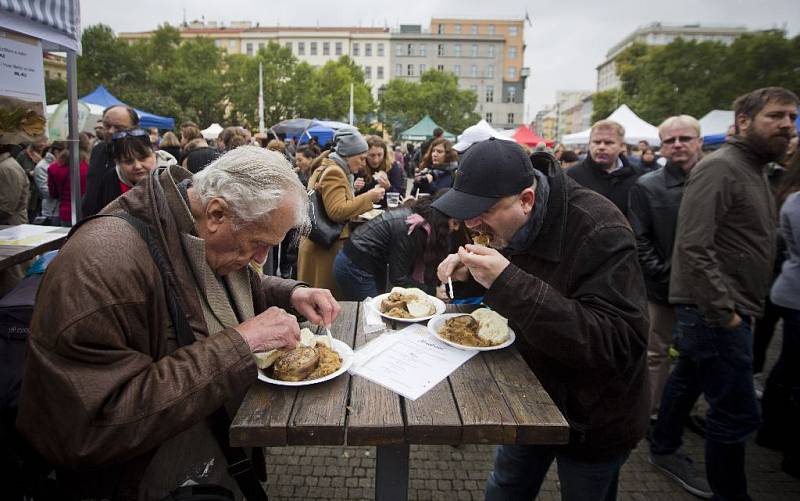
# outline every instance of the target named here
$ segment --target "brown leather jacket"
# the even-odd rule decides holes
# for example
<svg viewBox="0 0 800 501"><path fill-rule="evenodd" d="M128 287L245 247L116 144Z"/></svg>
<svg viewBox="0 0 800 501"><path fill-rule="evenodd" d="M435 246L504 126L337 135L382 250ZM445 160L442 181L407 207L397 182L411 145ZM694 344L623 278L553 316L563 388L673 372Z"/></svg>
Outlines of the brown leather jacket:
<svg viewBox="0 0 800 501"><path fill-rule="evenodd" d="M84 497L135 499L137 484L152 456L161 444L200 422L222 404L241 397L256 378L256 365L246 342L234 328L208 333L196 285L181 244L180 233L193 233L193 225L175 183L192 175L180 167L169 167L156 178L151 176L107 207L103 213L128 212L147 222L175 271L180 301L198 340L194 344L178 349L159 273L143 240L129 223L118 218L104 217L88 221L71 236L42 279L33 318L17 425L29 442L50 462L60 468L60 480L66 480ZM290 296L297 282L270 277L262 279L251 270L250 279L255 314L273 304L290 310Z"/></svg>
<svg viewBox="0 0 800 501"><path fill-rule="evenodd" d="M626 219L614 205L601 195L579 185L557 168L551 168L548 178L550 189L545 220L532 245L522 253L509 256L511 263L499 276L485 295L484 302L507 318L517 334L517 347L570 424L571 435L565 452L584 460L603 460L632 449L645 433L648 421L648 390L646 355L648 325L646 293L637 257L634 235Z"/></svg>

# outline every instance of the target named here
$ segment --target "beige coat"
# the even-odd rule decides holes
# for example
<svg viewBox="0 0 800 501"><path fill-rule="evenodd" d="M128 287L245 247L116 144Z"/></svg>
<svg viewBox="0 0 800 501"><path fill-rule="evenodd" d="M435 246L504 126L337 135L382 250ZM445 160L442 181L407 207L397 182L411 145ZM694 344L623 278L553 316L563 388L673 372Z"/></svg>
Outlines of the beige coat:
<svg viewBox="0 0 800 501"><path fill-rule="evenodd" d="M28 177L19 163L7 153L2 153L0 157L0 225L15 225L27 223L27 205L29 194L29 182ZM0 298L15 287L24 277L24 265L17 265L0 271Z"/></svg>
<svg viewBox="0 0 800 501"><path fill-rule="evenodd" d="M309 180L309 188L317 190L321 195L328 217L337 222L347 222L361 214L372 209L372 200L370 194L365 193L355 197L345 172L331 159L325 159ZM350 233L349 225L346 225L338 241L327 249L313 242L307 238L303 238L299 246L298 263L298 280L309 284L313 287L330 289L336 298L340 298L333 275L333 262L336 255L343 245Z"/></svg>

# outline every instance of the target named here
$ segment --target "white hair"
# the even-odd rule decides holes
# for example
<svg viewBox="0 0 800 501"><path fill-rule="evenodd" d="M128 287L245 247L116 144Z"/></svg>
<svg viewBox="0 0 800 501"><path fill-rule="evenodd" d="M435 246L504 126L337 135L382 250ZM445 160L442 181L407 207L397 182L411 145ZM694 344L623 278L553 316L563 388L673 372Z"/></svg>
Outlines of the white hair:
<svg viewBox="0 0 800 501"><path fill-rule="evenodd" d="M288 162L282 154L255 146L241 146L222 155L204 169L193 175L192 180L193 186L204 206L213 198L222 198L230 207L237 227L267 218L271 212L283 204L293 203L295 210L294 227L299 228L301 234L305 234L310 226L308 215L308 200L306 191Z"/></svg>

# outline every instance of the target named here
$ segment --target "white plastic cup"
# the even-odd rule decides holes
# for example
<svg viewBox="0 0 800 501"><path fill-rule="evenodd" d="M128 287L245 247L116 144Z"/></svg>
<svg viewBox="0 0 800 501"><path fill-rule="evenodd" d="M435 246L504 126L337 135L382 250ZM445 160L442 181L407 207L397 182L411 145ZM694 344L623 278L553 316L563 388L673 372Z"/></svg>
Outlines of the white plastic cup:
<svg viewBox="0 0 800 501"><path fill-rule="evenodd" d="M399 206L400 195L401 194L393 192L389 192L391 193L386 193L386 197L387 207L390 208L395 208Z"/></svg>

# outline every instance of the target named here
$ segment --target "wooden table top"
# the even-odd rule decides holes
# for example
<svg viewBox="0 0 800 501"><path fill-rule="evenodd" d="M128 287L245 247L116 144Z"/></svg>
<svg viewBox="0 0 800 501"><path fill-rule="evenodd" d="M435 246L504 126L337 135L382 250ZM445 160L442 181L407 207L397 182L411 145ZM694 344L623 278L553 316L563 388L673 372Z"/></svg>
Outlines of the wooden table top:
<svg viewBox="0 0 800 501"><path fill-rule="evenodd" d="M335 445L376 446L408 443L419 444L455 444L478 443L503 444L556 444L568 442L569 425L513 345L505 349L479 353L431 390L415 401L408 400L379 385L347 373L324 383L302 387L282 387L258 381L249 390L231 426L230 437L232 446ZM342 311L331 329L333 336L356 349L380 334L364 335L362 304L342 301ZM469 307L448 306L448 311L469 311Z"/></svg>
<svg viewBox="0 0 800 501"><path fill-rule="evenodd" d="M65 241L70 228L64 227L47 227L52 229L47 232L61 234L61 237L47 242L35 245L0 245L0 270L25 262L42 253L52 250L60 248ZM12 227L8 225L0 225L0 230Z"/></svg>

